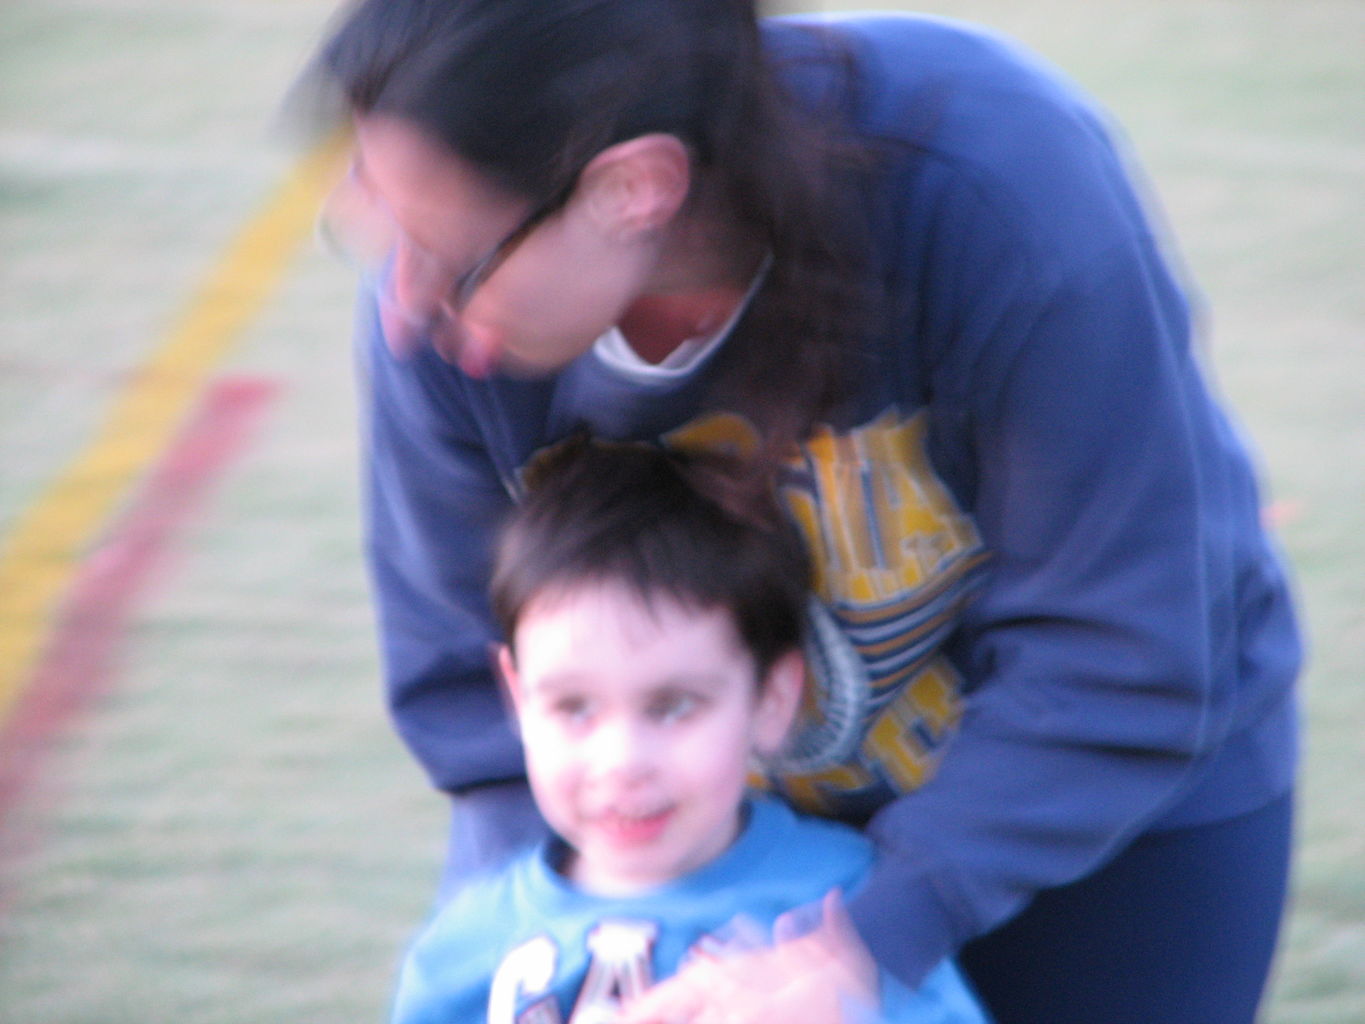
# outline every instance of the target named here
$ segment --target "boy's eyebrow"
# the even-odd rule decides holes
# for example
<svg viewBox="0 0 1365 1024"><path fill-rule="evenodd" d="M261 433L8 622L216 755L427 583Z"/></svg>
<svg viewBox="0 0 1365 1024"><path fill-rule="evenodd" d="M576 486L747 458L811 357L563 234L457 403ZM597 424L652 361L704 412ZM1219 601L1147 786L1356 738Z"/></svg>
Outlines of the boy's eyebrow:
<svg viewBox="0 0 1365 1024"><path fill-rule="evenodd" d="M723 673L705 672L692 673L680 671L662 677L649 683L642 691L648 693L681 689L699 689L714 692L722 689L727 685ZM591 674L575 671L566 671L557 673L551 673L529 680L529 689L534 692L552 694L563 691L576 689L590 682Z"/></svg>
<svg viewBox="0 0 1365 1024"><path fill-rule="evenodd" d="M717 673L676 673L665 677L650 688L654 690L683 689L692 689L697 688L711 690L722 690L726 684L723 674Z"/></svg>
<svg viewBox="0 0 1365 1024"><path fill-rule="evenodd" d="M562 672L549 674L535 677L526 681L527 688L536 692L552 692L570 689L580 686L587 680L585 674L577 672Z"/></svg>

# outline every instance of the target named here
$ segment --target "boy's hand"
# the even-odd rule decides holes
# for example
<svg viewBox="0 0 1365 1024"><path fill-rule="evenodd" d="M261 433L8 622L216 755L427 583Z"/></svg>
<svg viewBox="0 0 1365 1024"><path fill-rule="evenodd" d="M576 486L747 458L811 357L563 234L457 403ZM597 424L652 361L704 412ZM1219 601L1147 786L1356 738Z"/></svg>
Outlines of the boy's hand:
<svg viewBox="0 0 1365 1024"><path fill-rule="evenodd" d="M624 1007L618 1024L772 1024L847 1024L876 1018L878 985L876 966L854 929L836 890L824 897L820 925L804 935L783 939L784 924L780 919L775 930L778 941L773 947L722 958L702 957L688 963L679 974L664 981Z"/></svg>

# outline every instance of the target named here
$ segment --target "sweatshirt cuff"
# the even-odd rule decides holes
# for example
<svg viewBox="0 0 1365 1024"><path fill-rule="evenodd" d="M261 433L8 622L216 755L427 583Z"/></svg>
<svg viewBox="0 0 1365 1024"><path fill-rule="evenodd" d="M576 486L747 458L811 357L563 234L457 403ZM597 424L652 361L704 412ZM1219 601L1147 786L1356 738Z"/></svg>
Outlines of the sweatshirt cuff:
<svg viewBox="0 0 1365 1024"><path fill-rule="evenodd" d="M903 861L898 854L878 859L864 883L847 901L848 911L860 936L879 965L898 980L912 989L918 987L928 973L970 937L968 930L935 890L928 864Z"/></svg>
<svg viewBox="0 0 1365 1024"><path fill-rule="evenodd" d="M532 798L527 783L522 781L484 785L461 792L453 797L450 838L437 901L444 903L473 876L501 868L522 851L545 838L550 833Z"/></svg>

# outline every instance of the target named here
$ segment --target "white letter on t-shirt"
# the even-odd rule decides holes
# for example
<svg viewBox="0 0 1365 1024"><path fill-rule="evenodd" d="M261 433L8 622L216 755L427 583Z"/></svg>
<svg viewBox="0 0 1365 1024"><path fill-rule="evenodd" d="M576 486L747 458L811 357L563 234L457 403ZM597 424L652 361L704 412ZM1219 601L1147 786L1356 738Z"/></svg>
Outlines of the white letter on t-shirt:
<svg viewBox="0 0 1365 1024"><path fill-rule="evenodd" d="M492 978L488 1007L487 1024L518 1024L515 1014L519 1000L544 993L549 987L554 975L557 953L554 943L547 935L541 935L513 949L503 960ZM549 1020L557 1020L558 1014L552 1000L548 1005L554 1014Z"/></svg>
<svg viewBox="0 0 1365 1024"><path fill-rule="evenodd" d="M634 997L646 990L652 982L651 951L658 929L653 922L634 920L603 920L588 934L587 945L592 955L591 964L568 1024L597 1024L614 1019L623 999Z"/></svg>

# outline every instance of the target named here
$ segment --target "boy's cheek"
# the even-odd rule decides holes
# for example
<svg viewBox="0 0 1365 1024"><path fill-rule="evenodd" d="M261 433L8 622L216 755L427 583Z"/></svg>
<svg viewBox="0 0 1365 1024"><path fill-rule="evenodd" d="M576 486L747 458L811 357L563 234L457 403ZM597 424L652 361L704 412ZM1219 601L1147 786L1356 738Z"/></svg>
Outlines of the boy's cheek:
<svg viewBox="0 0 1365 1024"><path fill-rule="evenodd" d="M569 771L575 759L574 748L562 731L550 728L523 727L522 741L528 768L532 774L546 778L562 775Z"/></svg>

